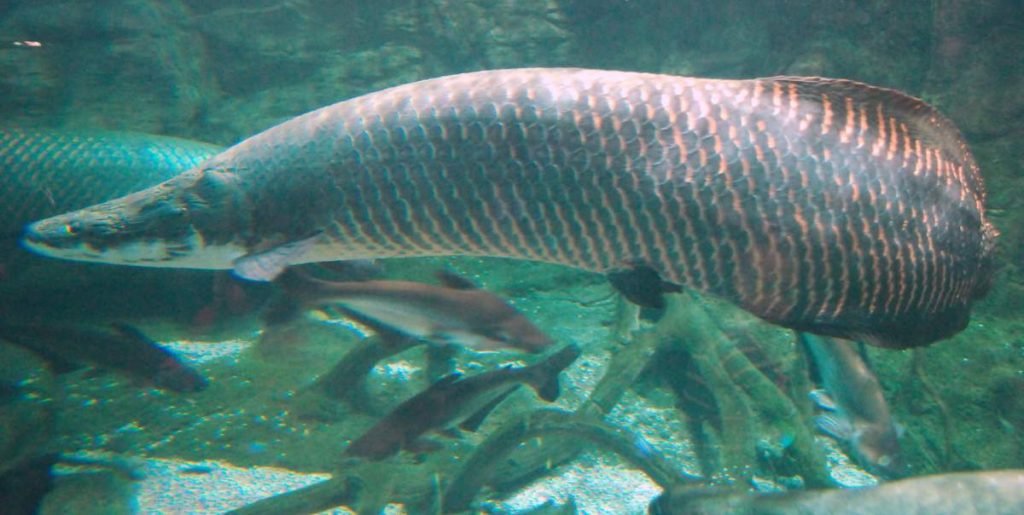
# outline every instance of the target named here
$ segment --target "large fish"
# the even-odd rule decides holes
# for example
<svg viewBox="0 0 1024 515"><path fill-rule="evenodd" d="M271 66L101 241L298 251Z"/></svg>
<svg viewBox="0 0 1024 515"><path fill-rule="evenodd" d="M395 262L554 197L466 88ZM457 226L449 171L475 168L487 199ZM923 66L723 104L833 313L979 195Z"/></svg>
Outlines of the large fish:
<svg viewBox="0 0 1024 515"><path fill-rule="evenodd" d="M801 333L798 337L810 356L831 402L832 413L818 417L816 423L821 430L847 444L858 463L874 473L890 478L906 475L906 464L899 442L899 430L892 417L878 380L852 342Z"/></svg>
<svg viewBox="0 0 1024 515"><path fill-rule="evenodd" d="M0 180L3 186L0 190L0 235L20 236L24 225L40 218L80 208L124 195L169 179L223 150L215 145L170 137L123 131L41 129L0 127Z"/></svg>
<svg viewBox="0 0 1024 515"><path fill-rule="evenodd" d="M355 258L440 255L489 255L553 262L609 274L631 269L653 270L661 280L719 295L778 325L899 348L928 344L965 328L972 300L985 293L990 282L995 231L985 217L983 180L968 147L953 124L924 102L898 92L844 80L786 77L745 80L714 80L639 73L570 69L517 69L461 74L399 86L322 108L255 135L173 180L110 202L39 222L27 229L24 244L35 252L68 259L149 266L232 269L245 278L270 279L288 264Z"/></svg>
<svg viewBox="0 0 1024 515"><path fill-rule="evenodd" d="M872 515L889 514L912 515L1012 515L1024 513L1024 470L1003 470L953 473L916 477L882 484L878 486L855 489L814 490L775 494L725 494L688 492L684 489L663 494L652 504L649 513L657 515L708 515L724 513L739 515L815 515L819 514L842 515Z"/></svg>
<svg viewBox="0 0 1024 515"><path fill-rule="evenodd" d="M376 328L383 326L406 336L442 344L456 344L482 351L506 349L541 352L554 341L502 298L488 291L478 288L470 281L454 274L444 272L437 274L443 284L439 286L412 281L380 280L333 282L301 276L295 271L283 275L279 281L286 293L286 302L294 302L300 306L320 304L340 305L345 313Z"/></svg>

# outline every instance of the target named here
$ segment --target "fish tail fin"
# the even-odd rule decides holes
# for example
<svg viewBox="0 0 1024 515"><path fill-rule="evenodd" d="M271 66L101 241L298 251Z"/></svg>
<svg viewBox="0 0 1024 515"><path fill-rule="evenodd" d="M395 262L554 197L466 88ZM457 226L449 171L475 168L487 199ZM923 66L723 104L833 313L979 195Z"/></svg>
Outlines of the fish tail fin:
<svg viewBox="0 0 1024 515"><path fill-rule="evenodd" d="M557 399L560 393L559 376L560 372L569 366L580 356L581 352L578 346L574 344L569 344L543 361L531 367L534 372L529 382L540 398L548 402L552 402Z"/></svg>

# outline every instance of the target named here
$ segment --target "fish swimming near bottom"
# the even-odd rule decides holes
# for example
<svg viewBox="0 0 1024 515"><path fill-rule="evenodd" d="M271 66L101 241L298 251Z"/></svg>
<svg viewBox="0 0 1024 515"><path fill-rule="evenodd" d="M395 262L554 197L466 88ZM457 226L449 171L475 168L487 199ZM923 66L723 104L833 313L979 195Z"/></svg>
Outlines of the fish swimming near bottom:
<svg viewBox="0 0 1024 515"><path fill-rule="evenodd" d="M0 341L6 341L25 348L56 364L55 369L65 371L76 368L83 363L117 371L139 381L160 388L183 393L204 390L208 383L203 376L134 327L122 324L113 324L113 331L48 322L32 323L0 322Z"/></svg>
<svg viewBox="0 0 1024 515"><path fill-rule="evenodd" d="M856 461L870 471L887 478L899 477L906 473L906 463L899 443L900 429L893 420L880 383L852 342L800 333L798 337L810 356L831 402L828 406L833 412L817 417L816 422L820 430L847 444Z"/></svg>
<svg viewBox="0 0 1024 515"><path fill-rule="evenodd" d="M268 281L292 264L349 259L458 255L504 257L554 263L606 274L633 268L649 270L647 283L670 290L686 287L723 298L779 326L894 348L927 345L965 329L973 301L986 293L992 282L997 231L985 215L986 192L980 170L957 127L927 103L897 91L841 79L788 77L724 80L605 70L529 68L466 73L395 86L322 108L258 133L170 180L114 200L37 222L26 229L23 244L30 250L58 258L139 266L230 269L243 278ZM635 300L644 300L630 280L618 281Z"/></svg>
<svg viewBox="0 0 1024 515"><path fill-rule="evenodd" d="M418 439L431 430L443 429L460 420L467 429L475 429L492 409L522 383L530 385L544 401L553 402L559 395L559 373L573 363L580 355L580 347L570 344L540 362L526 367L505 367L464 378L457 374L449 375L402 403L347 447L343 455L379 460L415 446Z"/></svg>
<svg viewBox="0 0 1024 515"><path fill-rule="evenodd" d="M721 493L710 490L695 492L683 488L663 494L652 503L649 513L656 515L714 515L726 513L736 515L881 515L888 514L911 515L1016 515L1024 512L1024 470L999 470L942 474L916 477L884 483L877 486L854 489L816 490L769 494Z"/></svg>
<svg viewBox="0 0 1024 515"><path fill-rule="evenodd" d="M272 306L268 317L286 316L291 307L287 303L289 299L302 306L325 304L341 306L346 314L375 326L382 326L406 335L439 344L457 344L480 351L511 349L536 353L541 352L552 344L552 339L501 297L478 287L466 279L448 272L438 273L442 286L408 281L380 280L333 282L302 276L290 270L277 281L287 293L285 303Z"/></svg>

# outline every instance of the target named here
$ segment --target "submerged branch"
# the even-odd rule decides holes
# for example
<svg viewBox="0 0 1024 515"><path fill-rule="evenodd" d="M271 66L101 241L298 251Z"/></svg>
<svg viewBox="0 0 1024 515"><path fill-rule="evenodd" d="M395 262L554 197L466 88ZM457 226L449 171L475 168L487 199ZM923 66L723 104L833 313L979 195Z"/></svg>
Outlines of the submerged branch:
<svg viewBox="0 0 1024 515"><path fill-rule="evenodd" d="M683 475L672 466L643 439L624 430L608 425L602 421L583 417L562 410L542 409L533 412L510 424L490 437L480 446L446 490L443 500L443 511L448 512L465 510L488 480L499 462L523 443L534 438L557 437L570 437L576 446L581 439L619 455L641 470L665 490L683 481L701 479Z"/></svg>

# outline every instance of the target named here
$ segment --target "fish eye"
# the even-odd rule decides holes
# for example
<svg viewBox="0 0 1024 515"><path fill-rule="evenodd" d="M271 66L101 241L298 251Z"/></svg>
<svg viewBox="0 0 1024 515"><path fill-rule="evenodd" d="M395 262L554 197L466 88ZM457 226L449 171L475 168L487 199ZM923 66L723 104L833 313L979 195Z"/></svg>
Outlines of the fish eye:
<svg viewBox="0 0 1024 515"><path fill-rule="evenodd" d="M882 467L887 467L891 465L892 461L891 457L887 455L884 455L880 457L878 461L879 465L884 466Z"/></svg>
<svg viewBox="0 0 1024 515"><path fill-rule="evenodd" d="M64 226L64 230L66 234L73 236L81 231L81 223L73 221L65 224Z"/></svg>

